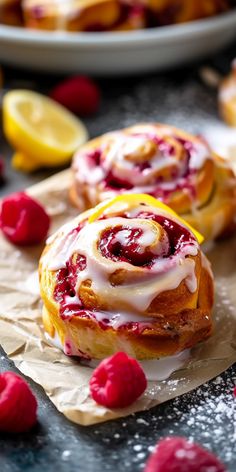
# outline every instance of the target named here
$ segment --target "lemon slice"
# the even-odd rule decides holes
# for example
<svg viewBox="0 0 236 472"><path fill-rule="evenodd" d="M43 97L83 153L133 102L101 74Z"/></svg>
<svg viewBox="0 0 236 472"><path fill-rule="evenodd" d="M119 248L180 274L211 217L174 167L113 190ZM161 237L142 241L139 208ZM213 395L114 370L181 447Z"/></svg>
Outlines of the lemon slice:
<svg viewBox="0 0 236 472"><path fill-rule="evenodd" d="M161 209L173 216L193 233L200 245L204 241L204 237L188 223L183 219L173 210L171 208L155 198L153 196L145 194L124 194L113 198L100 204L96 207L91 215L88 220L89 223L91 223L99 218L103 214L106 209L110 208L114 205L121 202L128 203L132 203L136 204L145 203L148 205Z"/></svg>
<svg viewBox="0 0 236 472"><path fill-rule="evenodd" d="M88 134L86 129L82 122L62 106L58 104L49 98L34 92L25 90L15 90L9 92L4 96L3 103L3 125L5 134L11 145L15 148L16 152L13 158L13 166L20 170L30 171L42 167L53 167L67 164L70 160L73 153L79 147L88 139Z"/></svg>

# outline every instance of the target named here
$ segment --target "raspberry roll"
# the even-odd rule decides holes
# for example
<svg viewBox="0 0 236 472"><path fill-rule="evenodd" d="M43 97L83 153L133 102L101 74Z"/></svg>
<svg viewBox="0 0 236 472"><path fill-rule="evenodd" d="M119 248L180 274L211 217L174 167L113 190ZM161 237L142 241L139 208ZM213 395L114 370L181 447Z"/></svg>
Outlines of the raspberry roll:
<svg viewBox="0 0 236 472"><path fill-rule="evenodd" d="M148 0L148 3L150 11L150 15L149 20L152 25L159 26L182 23L196 20L213 16L227 11L231 8L231 4L230 0L161 0Z"/></svg>
<svg viewBox="0 0 236 472"><path fill-rule="evenodd" d="M43 321L46 332L51 338L58 339L66 354L78 356L87 359L102 359L118 351L124 351L138 359L153 359L176 354L209 337L212 328L213 278L209 263L201 251L199 245L200 235L165 205L148 195L134 195L124 194L80 215L50 238L41 257L39 268L41 293L44 304L43 313Z"/></svg>
<svg viewBox="0 0 236 472"><path fill-rule="evenodd" d="M142 124L114 132L108 133L85 144L75 155L72 166L74 178L70 193L71 201L80 209L88 208L124 192L133 193L146 193L151 195L167 204L204 235L206 239L213 239L232 230L236 211L236 181L233 171L225 160L213 154L204 140L168 125L154 124Z"/></svg>
<svg viewBox="0 0 236 472"><path fill-rule="evenodd" d="M0 0L0 23L9 25L14 26L20 26L22 23L22 16L21 5L22 1L20 0Z"/></svg>
<svg viewBox="0 0 236 472"><path fill-rule="evenodd" d="M145 8L142 1L130 0L23 0L23 8L26 27L47 30L89 31L126 30L132 30L145 27Z"/></svg>

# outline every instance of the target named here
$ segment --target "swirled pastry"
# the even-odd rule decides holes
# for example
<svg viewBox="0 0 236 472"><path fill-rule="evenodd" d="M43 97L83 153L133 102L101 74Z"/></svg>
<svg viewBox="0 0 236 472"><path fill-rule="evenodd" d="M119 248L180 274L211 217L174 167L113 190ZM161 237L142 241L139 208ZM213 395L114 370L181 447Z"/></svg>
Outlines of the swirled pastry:
<svg viewBox="0 0 236 472"><path fill-rule="evenodd" d="M26 26L39 29L53 30L84 31L128 30L143 28L145 24L144 8L142 0L125 0L123 1L117 0L29 0L24 0L23 5Z"/></svg>
<svg viewBox="0 0 236 472"><path fill-rule="evenodd" d="M153 14L151 20L154 24L161 25L166 25L170 24L183 23L199 19L213 16L228 10L230 7L230 2L227 0L158 0L148 0L149 5L150 9Z"/></svg>
<svg viewBox="0 0 236 472"><path fill-rule="evenodd" d="M87 208L123 192L134 193L147 193L161 200L172 208L208 239L212 239L229 230L233 224L236 212L236 182L234 174L225 160L213 154L206 143L201 139L171 126L158 124L141 124L126 129L106 134L85 144L75 155L73 163L74 180L70 193L72 202L79 208Z"/></svg>
<svg viewBox="0 0 236 472"><path fill-rule="evenodd" d="M201 252L196 234L172 211L149 195L122 195L80 215L50 238L41 258L39 270L41 293L44 304L43 319L45 330L52 337L58 336L66 354L88 358L103 358L117 351L122 350L139 359L151 359L174 354L192 346L208 337L212 329L213 279L208 261Z"/></svg>
<svg viewBox="0 0 236 472"><path fill-rule="evenodd" d="M129 30L186 22L215 15L228 10L231 2L228 0L23 0L23 7L26 26L33 28L51 30L59 29L73 31L86 31Z"/></svg>
<svg viewBox="0 0 236 472"><path fill-rule="evenodd" d="M9 25L14 26L18 26L22 24L22 17L21 4L21 0L0 0L0 23Z"/></svg>

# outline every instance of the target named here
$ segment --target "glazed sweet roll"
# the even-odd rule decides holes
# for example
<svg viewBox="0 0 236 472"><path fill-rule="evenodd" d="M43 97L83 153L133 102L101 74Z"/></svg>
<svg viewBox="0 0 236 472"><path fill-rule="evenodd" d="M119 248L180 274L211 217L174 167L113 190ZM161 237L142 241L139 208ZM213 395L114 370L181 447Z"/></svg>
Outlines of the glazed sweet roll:
<svg viewBox="0 0 236 472"><path fill-rule="evenodd" d="M132 30L149 27L153 27L186 22L215 15L228 10L232 5L231 0L124 0L23 0L23 8L26 27L49 30L88 31L103 31Z"/></svg>
<svg viewBox="0 0 236 472"><path fill-rule="evenodd" d="M133 193L145 192L161 200L173 209L204 235L206 239L212 239L221 235L233 227L236 210L236 182L234 174L227 161L213 154L204 140L168 125L154 124L141 124L123 130L108 133L85 144L76 154L73 161L73 170L74 178L70 193L71 200L80 209L88 208L100 202L124 192Z"/></svg>
<svg viewBox="0 0 236 472"><path fill-rule="evenodd" d="M66 354L87 358L101 359L121 350L139 359L152 359L175 354L204 340L212 333L213 278L209 263L200 250L198 239L200 235L195 232L172 211L149 195L122 195L80 215L50 238L42 255L39 268L41 293L44 304L43 319L45 330L51 338L58 338Z"/></svg>
<svg viewBox="0 0 236 472"><path fill-rule="evenodd" d="M131 30L145 27L145 10L142 1L128 0L48 0L23 0L23 7L26 26L33 28L51 30L86 31L126 30Z"/></svg>
<svg viewBox="0 0 236 472"><path fill-rule="evenodd" d="M183 23L204 18L210 17L229 10L231 6L231 2L227 0L161 0L148 0L149 7L152 14L150 20L153 24L161 26L170 24Z"/></svg>

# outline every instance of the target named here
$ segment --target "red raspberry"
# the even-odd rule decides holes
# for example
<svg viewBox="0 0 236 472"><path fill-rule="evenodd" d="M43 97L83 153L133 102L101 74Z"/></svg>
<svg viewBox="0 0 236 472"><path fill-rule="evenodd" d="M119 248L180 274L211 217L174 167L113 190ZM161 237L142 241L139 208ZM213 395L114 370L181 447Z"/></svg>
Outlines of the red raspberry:
<svg viewBox="0 0 236 472"><path fill-rule="evenodd" d="M13 432L15 433L28 431L37 421L37 402L35 397L25 380L19 376L12 372L6 372L1 374L0 375L0 431L9 432Z"/></svg>
<svg viewBox="0 0 236 472"><path fill-rule="evenodd" d="M236 385L233 390L233 394L236 399Z"/></svg>
<svg viewBox="0 0 236 472"><path fill-rule="evenodd" d="M51 91L50 95L53 99L59 103L64 106L72 112L79 115L89 115L94 113L98 110L100 102L100 92L98 87L92 80L87 77L83 76L75 76L65 80L61 82Z"/></svg>
<svg viewBox="0 0 236 472"><path fill-rule="evenodd" d="M97 403L110 408L122 408L131 405L145 390L147 385L147 381L144 373L139 363L134 359L123 352L119 352L108 358L103 360L95 370L90 381L90 390L92 397Z"/></svg>
<svg viewBox="0 0 236 472"><path fill-rule="evenodd" d="M168 437L158 443L155 450L148 460L144 472L207 472L211 470L213 472L226 472L225 466L220 462L218 458L197 444L193 444L181 437Z"/></svg>
<svg viewBox="0 0 236 472"><path fill-rule="evenodd" d="M5 198L2 202L0 217L0 222L1 228L4 234L12 243L20 245L32 245L44 241L47 235L50 223L49 217L42 206L38 202L22 192L12 194Z"/></svg>

